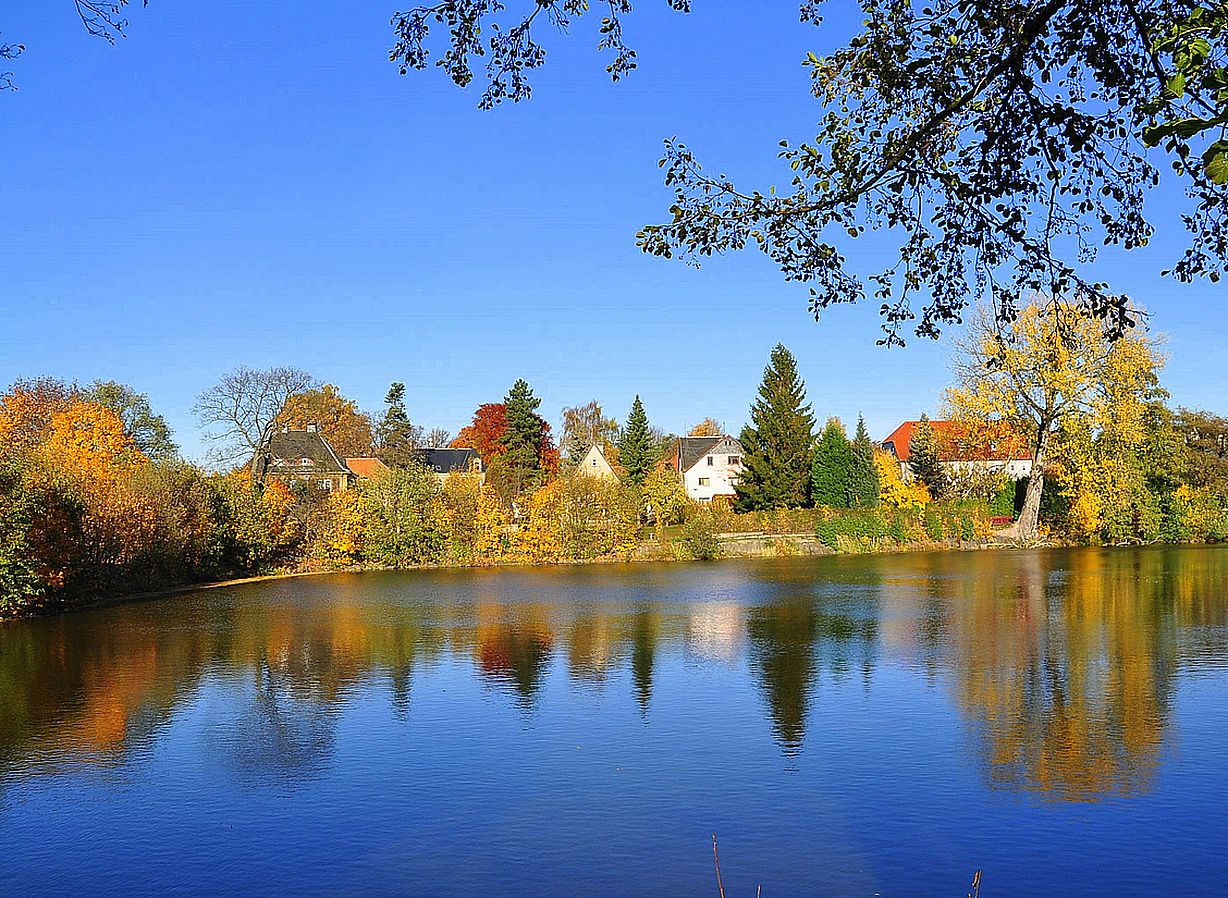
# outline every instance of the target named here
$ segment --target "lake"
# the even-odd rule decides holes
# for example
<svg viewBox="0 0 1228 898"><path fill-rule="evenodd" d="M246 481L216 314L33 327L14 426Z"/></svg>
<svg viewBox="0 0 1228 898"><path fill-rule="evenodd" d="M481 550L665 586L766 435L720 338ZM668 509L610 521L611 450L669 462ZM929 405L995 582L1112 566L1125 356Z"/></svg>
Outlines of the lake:
<svg viewBox="0 0 1228 898"><path fill-rule="evenodd" d="M0 625L0 895L144 895L717 896L711 838L716 833L727 896L781 896L965 896L974 870L984 870L982 896L1222 894L1228 871L1228 550L1216 547L947 553L635 565L348 574L255 583Z"/></svg>

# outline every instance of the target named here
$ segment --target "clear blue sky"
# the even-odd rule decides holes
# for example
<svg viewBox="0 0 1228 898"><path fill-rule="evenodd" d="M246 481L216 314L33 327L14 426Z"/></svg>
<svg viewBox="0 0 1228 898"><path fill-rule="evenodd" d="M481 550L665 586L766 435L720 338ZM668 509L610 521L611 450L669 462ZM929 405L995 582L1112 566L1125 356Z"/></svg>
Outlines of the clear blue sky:
<svg viewBox="0 0 1228 898"><path fill-rule="evenodd" d="M778 139L808 139L819 114L800 61L808 50L823 53L848 33L838 15L818 30L798 24L795 1L698 0L690 17L671 13L660 0L641 0L626 26L642 67L622 84L610 85L594 45L595 14L566 37L545 34L550 58L530 103L480 113L476 89L461 92L435 70L402 78L387 61L393 0L178 3L162 0L131 8L129 36L115 47L85 35L69 0L4 5L0 41L24 41L28 52L13 65L20 91L0 96L0 383L45 373L76 381L117 379L148 393L190 457L203 452L191 410L194 395L237 364L302 366L378 413L389 381L405 381L413 419L457 431L479 403L499 400L516 377L529 379L556 428L561 408L595 398L621 419L638 391L654 424L676 432L710 414L735 432L744 420L770 349L779 340L795 352L818 417L864 414L875 436L935 405L947 379L948 344L913 340L905 351L881 349L874 303L832 310L813 323L803 286L785 284L767 259L749 252L708 262L701 270L641 255L633 244L637 227L662 218L671 198L656 167L663 137L677 136L738 182L761 187L789 179L775 158ZM1146 252L1103 257L1098 268L1151 308L1154 329L1169 335L1166 382L1176 402L1227 411L1223 359L1228 352L1221 285L1181 286L1158 275L1179 249L1182 233L1171 191L1152 204L1160 236ZM851 254L863 272L887 260L873 239Z"/></svg>

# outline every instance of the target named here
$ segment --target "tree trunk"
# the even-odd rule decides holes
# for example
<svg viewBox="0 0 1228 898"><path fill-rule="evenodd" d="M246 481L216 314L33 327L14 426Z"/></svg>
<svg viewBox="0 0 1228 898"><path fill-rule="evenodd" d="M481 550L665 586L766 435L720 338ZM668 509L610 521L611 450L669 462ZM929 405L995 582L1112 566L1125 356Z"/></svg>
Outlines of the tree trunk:
<svg viewBox="0 0 1228 898"><path fill-rule="evenodd" d="M1040 506L1044 483L1044 469L1049 439L1049 427L1041 428L1033 458L1033 464L1029 477L1023 507L1015 527L1016 536L1022 540L1032 540L1038 532Z"/></svg>

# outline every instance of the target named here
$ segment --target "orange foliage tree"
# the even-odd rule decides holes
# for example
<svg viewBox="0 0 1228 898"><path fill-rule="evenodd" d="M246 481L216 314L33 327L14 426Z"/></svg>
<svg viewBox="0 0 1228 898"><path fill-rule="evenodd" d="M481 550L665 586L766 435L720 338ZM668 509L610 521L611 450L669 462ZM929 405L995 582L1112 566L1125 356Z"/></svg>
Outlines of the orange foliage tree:
<svg viewBox="0 0 1228 898"><path fill-rule="evenodd" d="M502 403L486 403L478 407L470 424L463 427L450 445L454 448L471 448L477 451L485 466L506 452L504 441L507 429L506 406ZM557 474L560 466L560 453L553 440L550 424L537 415L542 424L542 443L540 450L542 469L551 475Z"/></svg>
<svg viewBox="0 0 1228 898"><path fill-rule="evenodd" d="M45 438L54 415L68 410L77 399L77 389L49 377L36 380L15 382L7 394L0 396L0 451L7 457L32 451L40 445Z"/></svg>
<svg viewBox="0 0 1228 898"><path fill-rule="evenodd" d="M373 433L370 419L353 401L341 395L337 387L330 383L319 389L310 389L289 397L277 419L277 424L303 430L308 424L316 424L326 439L341 456L366 457L373 454Z"/></svg>

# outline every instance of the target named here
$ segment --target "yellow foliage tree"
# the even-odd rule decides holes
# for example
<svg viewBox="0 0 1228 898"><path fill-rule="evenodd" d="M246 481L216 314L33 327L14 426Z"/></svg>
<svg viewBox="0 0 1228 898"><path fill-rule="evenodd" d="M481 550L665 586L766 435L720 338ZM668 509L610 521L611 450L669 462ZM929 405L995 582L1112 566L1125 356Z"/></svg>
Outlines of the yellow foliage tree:
<svg viewBox="0 0 1228 898"><path fill-rule="evenodd" d="M473 538L473 551L475 560L488 563L494 563L501 560L505 553L505 532L508 522L506 512L502 503L493 488L483 485L478 494L474 519Z"/></svg>
<svg viewBox="0 0 1228 898"><path fill-rule="evenodd" d="M918 480L906 484L901 477L899 463L895 457L887 452L879 450L874 452L874 460L878 473L880 488L880 500L884 505L895 508L920 509L929 503L931 499L928 489L924 483Z"/></svg>
<svg viewBox="0 0 1228 898"><path fill-rule="evenodd" d="M631 555L638 543L640 498L636 491L615 479L587 476L581 472L558 480L562 494L558 512L558 528L562 551L568 558L589 558L605 555Z"/></svg>
<svg viewBox="0 0 1228 898"><path fill-rule="evenodd" d="M325 505L327 521L323 530L321 547L324 558L330 564L342 566L355 564L362 560L364 545L364 511L362 497L356 490L332 492Z"/></svg>
<svg viewBox="0 0 1228 898"><path fill-rule="evenodd" d="M1001 325L989 308L980 308L973 319L967 339L959 346L956 363L957 384L946 392L953 418L964 424L967 432L1005 427L1028 438L1033 464L1016 533L1021 538L1032 538L1038 530L1041 495L1056 433L1080 428L1092 433L1110 429L1124 437L1141 430L1147 396L1154 387L1161 361L1151 340L1142 335L1128 335L1109 341L1100 322L1084 308L1068 305L1031 303L1007 326Z"/></svg>
<svg viewBox="0 0 1228 898"><path fill-rule="evenodd" d="M125 432L122 420L112 411L94 403L77 402L51 416L48 432L42 446L45 456L58 466L82 478L87 482L102 483L113 483L117 477L127 474L147 460L135 447L131 439Z"/></svg>
<svg viewBox="0 0 1228 898"><path fill-rule="evenodd" d="M527 514L513 538L513 552L518 559L536 563L558 561L562 557L563 549L561 532L564 507L564 493L562 481L556 480L538 489L527 498Z"/></svg>
<svg viewBox="0 0 1228 898"><path fill-rule="evenodd" d="M312 389L289 397L277 419L276 424L302 430L309 424L315 424L334 449L342 456L359 457L370 456L373 452L373 433L370 419L353 401L343 397L335 385L327 384L319 389Z"/></svg>
<svg viewBox="0 0 1228 898"><path fill-rule="evenodd" d="M694 437L706 437L719 436L723 435L722 427L713 417L707 417L690 429L688 435Z"/></svg>
<svg viewBox="0 0 1228 898"><path fill-rule="evenodd" d="M475 560L479 509L481 503L482 485L479 478L469 474L452 473L445 478L440 495L434 507L434 514L444 535L448 556L455 563L467 564Z"/></svg>

